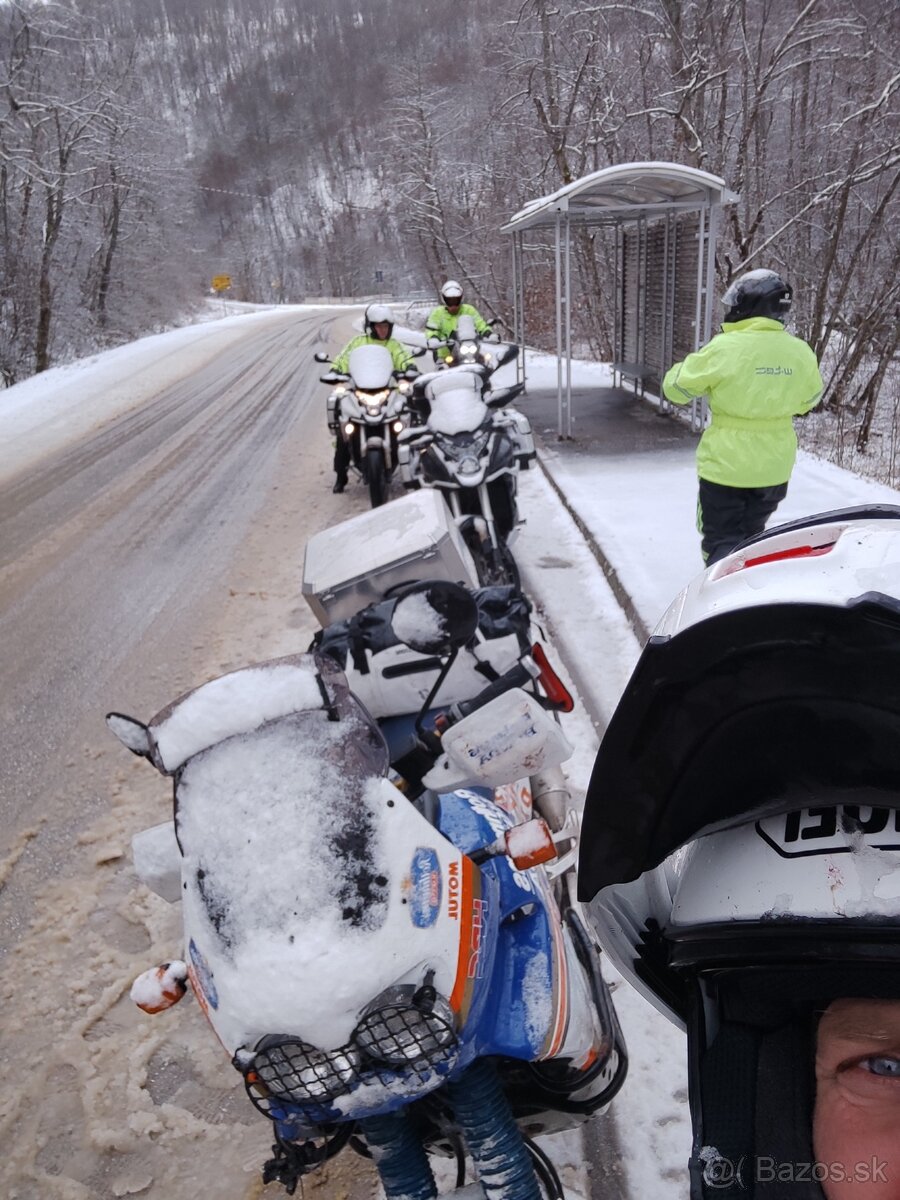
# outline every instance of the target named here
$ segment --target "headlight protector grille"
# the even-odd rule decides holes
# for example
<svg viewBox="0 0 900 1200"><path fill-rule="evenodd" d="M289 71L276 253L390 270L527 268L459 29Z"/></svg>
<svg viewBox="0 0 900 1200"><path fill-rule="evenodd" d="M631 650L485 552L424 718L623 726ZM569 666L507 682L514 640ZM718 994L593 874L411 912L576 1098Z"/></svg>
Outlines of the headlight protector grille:
<svg viewBox="0 0 900 1200"><path fill-rule="evenodd" d="M397 1080L428 1080L446 1073L456 1059L458 1048L454 1014L448 1003L428 985L420 987L404 986L387 989L368 1006L347 1045L327 1052L291 1035L270 1035L261 1040L254 1051L238 1050L232 1063L243 1075L250 1099L259 1110L274 1119L281 1119L285 1110L302 1110L309 1121L326 1122L333 1116L334 1103L356 1087L370 1083L387 1084Z"/></svg>
<svg viewBox="0 0 900 1200"><path fill-rule="evenodd" d="M367 1011L354 1032L354 1042L369 1059L397 1068L425 1064L434 1067L452 1058L456 1043L453 1014L448 1004L429 989L423 988L409 999L401 995L382 994ZM431 991L431 995L422 998L421 992ZM401 993L404 989L397 988L391 991Z"/></svg>

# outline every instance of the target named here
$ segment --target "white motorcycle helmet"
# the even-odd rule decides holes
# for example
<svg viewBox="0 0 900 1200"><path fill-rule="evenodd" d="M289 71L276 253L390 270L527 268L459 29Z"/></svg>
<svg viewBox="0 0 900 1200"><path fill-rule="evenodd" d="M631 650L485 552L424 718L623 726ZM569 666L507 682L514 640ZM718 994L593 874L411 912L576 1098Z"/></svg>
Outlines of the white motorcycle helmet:
<svg viewBox="0 0 900 1200"><path fill-rule="evenodd" d="M440 292L441 298L445 305L461 303L463 294L462 286L455 280L448 280L442 286Z"/></svg>
<svg viewBox="0 0 900 1200"><path fill-rule="evenodd" d="M618 967L654 1006L687 1030L694 1143L690 1167L692 1200L737 1197L748 1200L822 1200L824 1192L814 1173L791 1181L760 1175L754 1163L815 1163L812 1141L815 1037L818 1019L831 1001L842 998L900 1000L900 506L839 510L782 526L749 541L698 577L674 602L650 639L603 738L587 795L579 860L579 893L600 942Z"/></svg>
<svg viewBox="0 0 900 1200"><path fill-rule="evenodd" d="M374 324L387 323L389 327L388 338L392 336L394 324L394 318L391 310L386 304L372 303L366 309L364 315L364 328L367 335L374 336Z"/></svg>

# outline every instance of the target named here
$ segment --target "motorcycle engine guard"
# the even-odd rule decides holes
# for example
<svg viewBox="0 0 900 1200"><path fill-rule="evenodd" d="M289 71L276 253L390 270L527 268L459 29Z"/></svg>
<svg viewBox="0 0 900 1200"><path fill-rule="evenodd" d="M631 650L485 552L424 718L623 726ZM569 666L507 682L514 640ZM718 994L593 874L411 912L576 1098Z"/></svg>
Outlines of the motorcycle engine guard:
<svg viewBox="0 0 900 1200"><path fill-rule="evenodd" d="M495 786L520 779L561 763L570 757L573 751L553 716L545 711L535 698L521 689L512 689L458 722L443 735L442 746L444 753L424 779L426 786L439 792L451 790L459 786L479 784Z"/></svg>

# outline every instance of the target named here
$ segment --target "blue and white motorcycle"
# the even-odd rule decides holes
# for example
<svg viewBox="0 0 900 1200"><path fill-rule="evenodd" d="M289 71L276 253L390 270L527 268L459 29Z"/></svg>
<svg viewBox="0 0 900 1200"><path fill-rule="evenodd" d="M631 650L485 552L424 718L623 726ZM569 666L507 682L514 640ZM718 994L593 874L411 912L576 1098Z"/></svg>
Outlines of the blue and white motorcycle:
<svg viewBox="0 0 900 1200"><path fill-rule="evenodd" d="M420 712L384 723L390 738L352 693L338 662L324 648L238 670L188 692L146 724L115 713L106 719L119 740L174 780L174 821L134 838L135 865L144 880L166 898L183 902L185 954L140 976L131 994L146 1012L170 1007L190 987L258 1109L273 1122L275 1142L263 1176L293 1193L301 1177L348 1145L375 1160L387 1200L431 1200L439 1194L429 1156L456 1157L456 1188L494 1200L538 1200L565 1195L553 1165L531 1137L576 1126L607 1105L624 1080L627 1058L612 1004L573 891L578 821L557 804L552 829L532 812L532 796L563 782L558 765L571 753L552 710L568 698L538 646L466 700L442 705L440 690L472 646L479 614L471 593L454 583L411 584L392 604L391 627L418 670L432 671ZM464 1188L468 1159L479 1184Z"/></svg>

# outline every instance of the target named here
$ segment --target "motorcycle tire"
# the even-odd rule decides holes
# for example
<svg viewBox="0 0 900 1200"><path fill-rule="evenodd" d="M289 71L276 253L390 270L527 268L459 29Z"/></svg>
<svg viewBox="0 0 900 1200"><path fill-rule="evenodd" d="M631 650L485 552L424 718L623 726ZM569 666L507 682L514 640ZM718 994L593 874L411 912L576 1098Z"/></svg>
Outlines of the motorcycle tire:
<svg viewBox="0 0 900 1200"><path fill-rule="evenodd" d="M386 503L388 484L383 450L379 449L369 449L366 456L366 479L368 484L371 507L376 508Z"/></svg>

